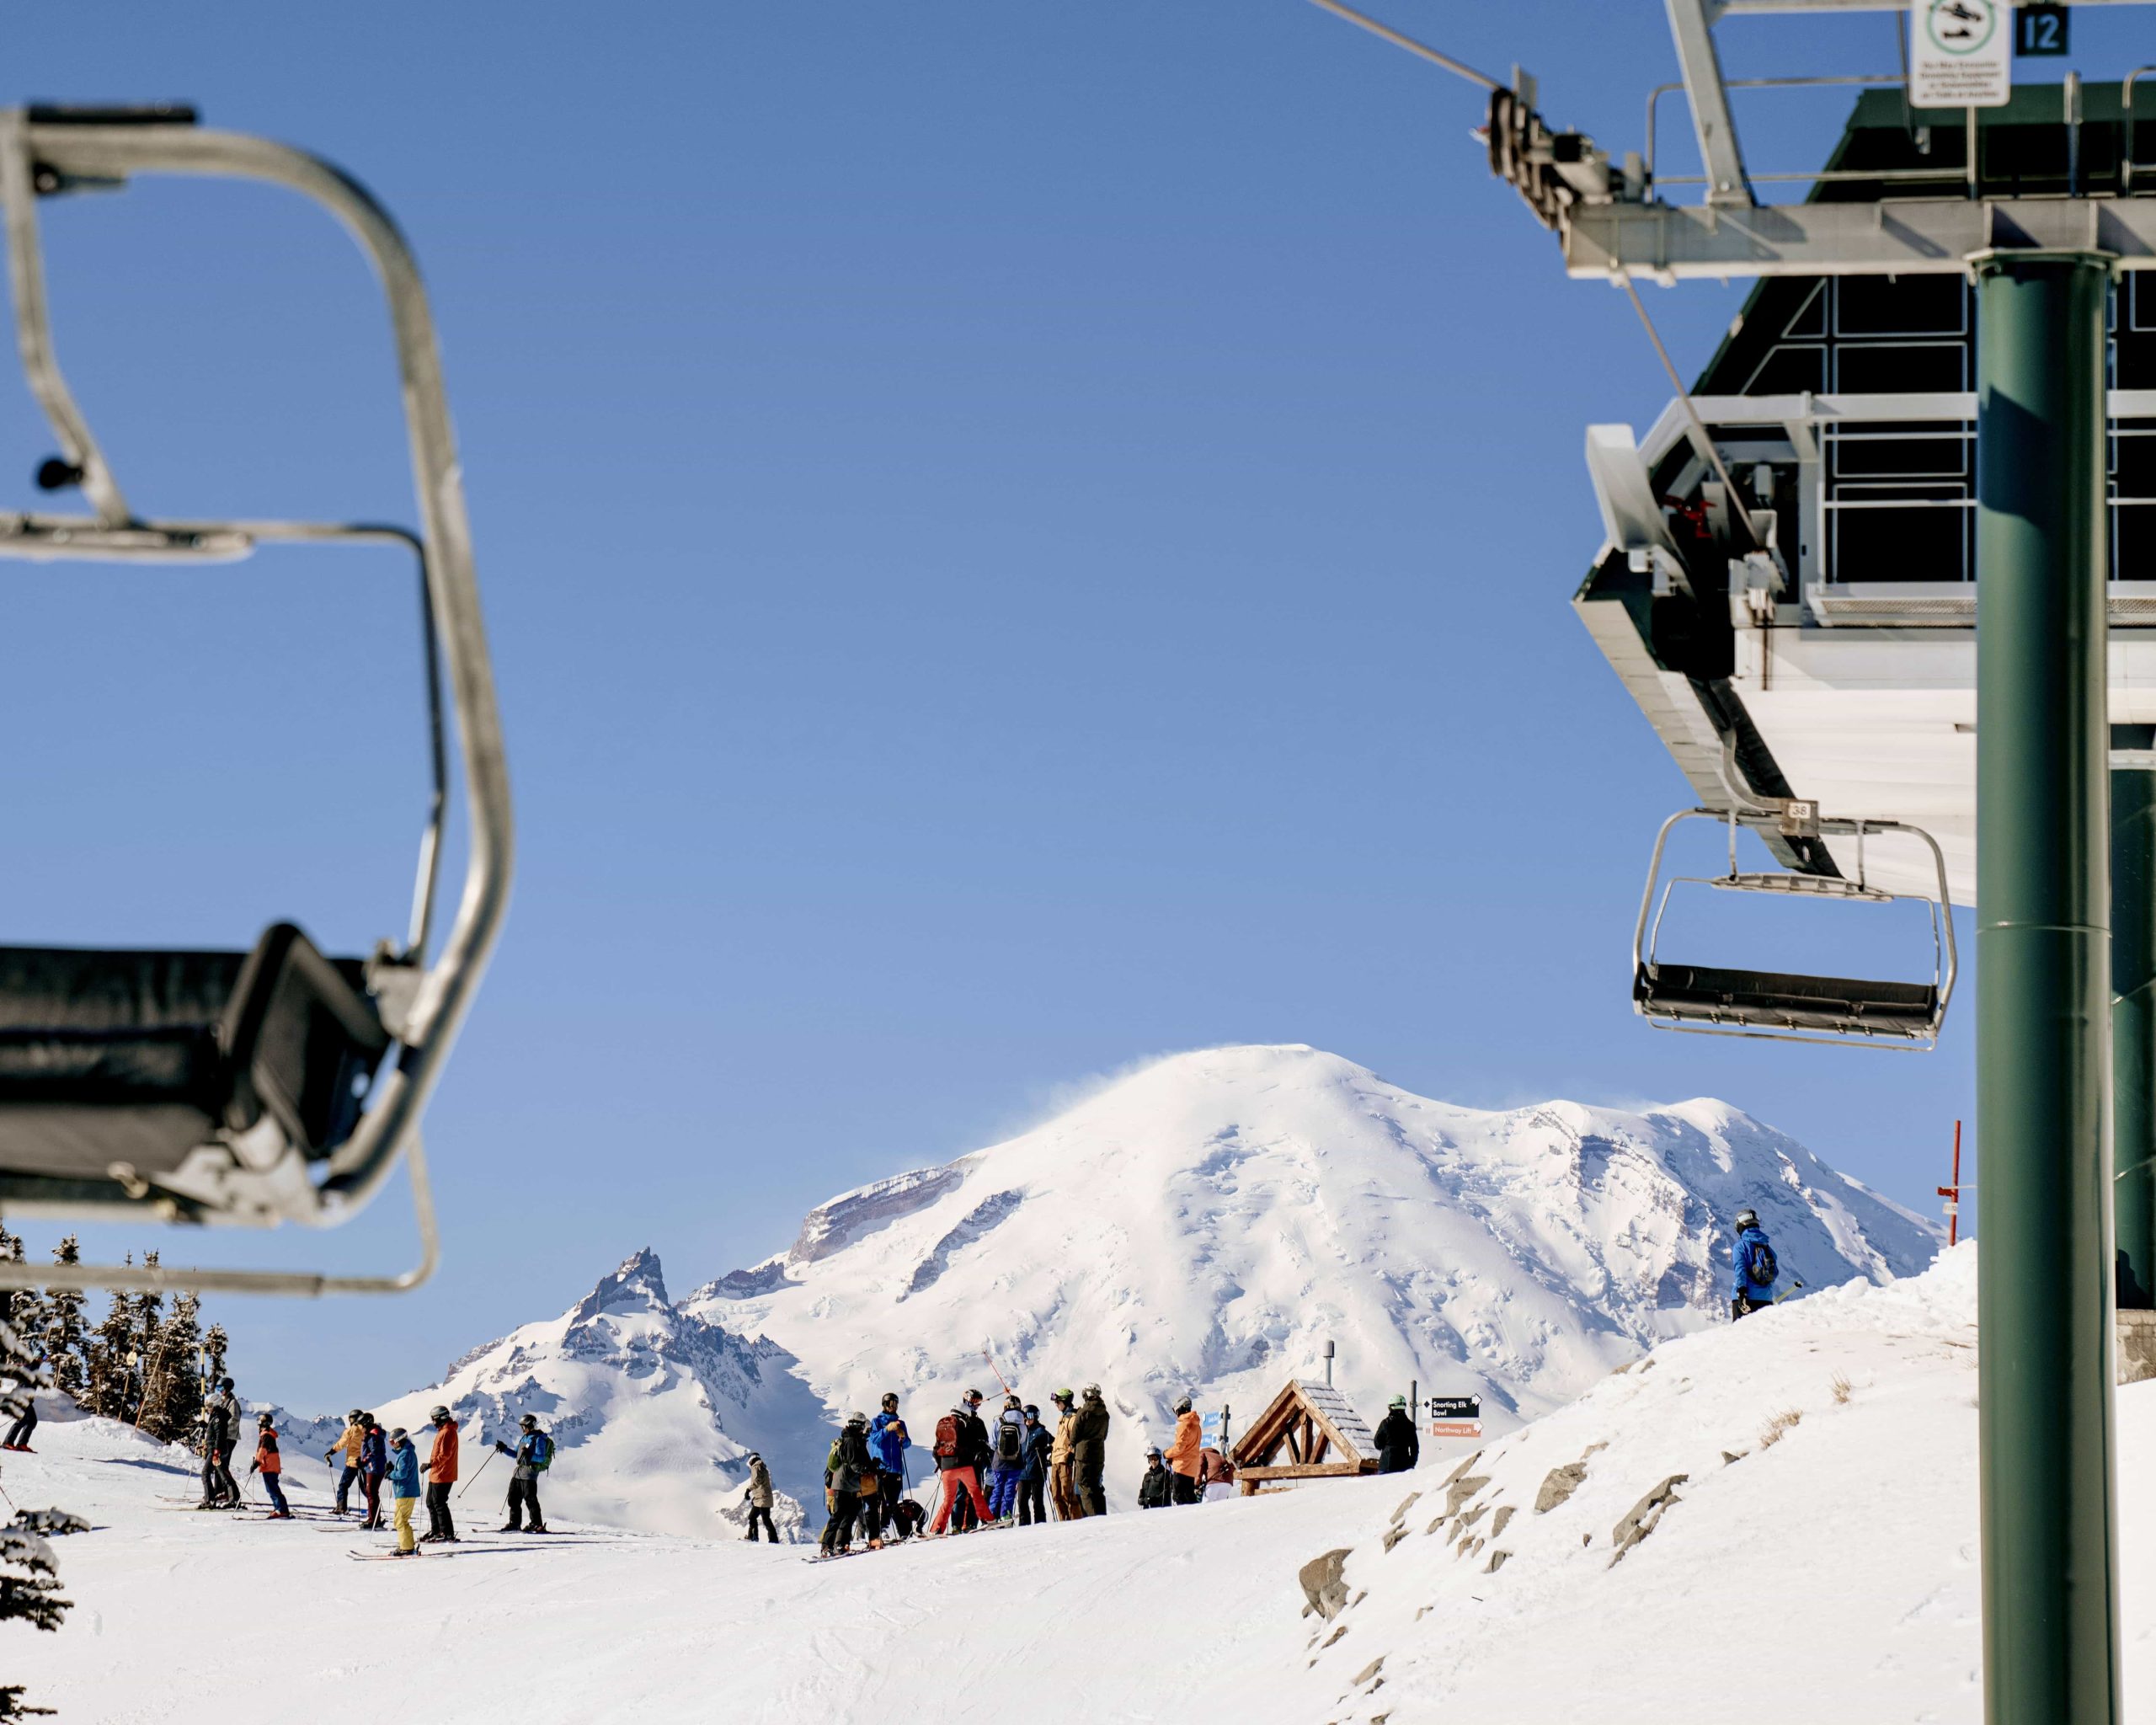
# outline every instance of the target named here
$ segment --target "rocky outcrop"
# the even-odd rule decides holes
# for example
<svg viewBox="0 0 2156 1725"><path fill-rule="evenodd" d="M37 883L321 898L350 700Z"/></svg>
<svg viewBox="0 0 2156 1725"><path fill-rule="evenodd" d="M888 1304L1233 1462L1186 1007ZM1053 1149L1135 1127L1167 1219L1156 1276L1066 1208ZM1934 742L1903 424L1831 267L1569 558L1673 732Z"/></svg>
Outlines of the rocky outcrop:
<svg viewBox="0 0 2156 1725"><path fill-rule="evenodd" d="M1612 1566L1652 1532L1670 1504L1677 1501L1674 1487L1689 1481L1689 1475L1681 1473L1668 1477L1642 1497L1614 1527Z"/></svg>
<svg viewBox="0 0 2156 1725"><path fill-rule="evenodd" d="M1352 1548L1342 1547L1329 1551L1304 1565L1299 1572L1299 1581L1307 1601L1305 1615L1313 1610L1322 1618L1329 1620L1337 1616L1348 1601L1342 1574Z"/></svg>

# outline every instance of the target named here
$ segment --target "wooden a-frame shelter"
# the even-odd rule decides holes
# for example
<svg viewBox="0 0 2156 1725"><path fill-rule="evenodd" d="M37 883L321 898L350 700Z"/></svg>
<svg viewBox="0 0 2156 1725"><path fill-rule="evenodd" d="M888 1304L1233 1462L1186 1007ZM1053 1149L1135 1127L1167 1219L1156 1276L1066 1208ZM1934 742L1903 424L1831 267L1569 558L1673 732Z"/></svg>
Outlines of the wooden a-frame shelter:
<svg viewBox="0 0 2156 1725"><path fill-rule="evenodd" d="M1348 1477L1377 1471L1379 1465L1374 1434L1337 1387L1294 1380L1287 1384L1233 1445L1233 1458L1239 1495L1255 1495L1271 1483L1328 1477Z"/></svg>

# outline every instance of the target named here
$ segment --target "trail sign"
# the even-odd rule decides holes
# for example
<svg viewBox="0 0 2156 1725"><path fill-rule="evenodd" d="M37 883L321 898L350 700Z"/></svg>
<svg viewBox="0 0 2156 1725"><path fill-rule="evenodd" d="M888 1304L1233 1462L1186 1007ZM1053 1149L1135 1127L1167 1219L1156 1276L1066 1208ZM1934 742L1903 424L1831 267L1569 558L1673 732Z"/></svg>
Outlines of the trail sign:
<svg viewBox="0 0 2156 1725"><path fill-rule="evenodd" d="M1474 1396L1463 1397L1434 1397L1429 1399L1429 1412L1433 1418L1441 1420L1478 1420L1480 1413L1480 1397Z"/></svg>
<svg viewBox="0 0 2156 1725"><path fill-rule="evenodd" d="M2069 51L2069 9L2065 4L2033 3L2023 5L2015 13L2015 56L2019 57L2064 56Z"/></svg>
<svg viewBox="0 0 2156 1725"><path fill-rule="evenodd" d="M2015 32L2011 21L2009 0L1912 0L1909 99L1918 108L1967 108L2002 106L2010 99L2010 66Z"/></svg>
<svg viewBox="0 0 2156 1725"><path fill-rule="evenodd" d="M1435 1420L1430 1426L1430 1435L1438 1438L1479 1438L1482 1434L1482 1427L1479 1419Z"/></svg>

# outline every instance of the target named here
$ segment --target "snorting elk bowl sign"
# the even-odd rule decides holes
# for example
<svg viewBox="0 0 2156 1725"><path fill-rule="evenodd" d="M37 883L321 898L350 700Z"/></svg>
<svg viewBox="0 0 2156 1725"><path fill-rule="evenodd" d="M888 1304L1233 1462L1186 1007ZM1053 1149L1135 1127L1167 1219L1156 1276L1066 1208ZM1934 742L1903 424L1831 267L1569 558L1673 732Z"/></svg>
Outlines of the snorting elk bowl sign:
<svg viewBox="0 0 2156 1725"><path fill-rule="evenodd" d="M2002 106L2009 101L2013 38L2008 0L1913 0L1908 97L1913 106L1921 108L1967 108Z"/></svg>

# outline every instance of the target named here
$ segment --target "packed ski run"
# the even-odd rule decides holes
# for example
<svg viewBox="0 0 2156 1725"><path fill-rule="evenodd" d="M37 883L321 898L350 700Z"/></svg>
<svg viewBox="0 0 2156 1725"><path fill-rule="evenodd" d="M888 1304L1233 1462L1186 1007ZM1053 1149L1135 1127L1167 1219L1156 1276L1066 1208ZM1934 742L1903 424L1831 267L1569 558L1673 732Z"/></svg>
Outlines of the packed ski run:
<svg viewBox="0 0 2156 1725"><path fill-rule="evenodd" d="M15 1503L72 1506L92 1528L56 1541L77 1610L56 1634L15 1638L9 1672L66 1718L352 1722L403 1712L553 1722L605 1717L870 1720L898 1712L967 1721L1033 1713L1167 1721L1216 1707L1257 1724L1570 1717L1584 1693L1611 1725L1689 1725L1726 1717L1731 1671L1749 1692L1800 1696L1806 1717L1970 1722L1980 1718L1975 1549L1975 1246L1964 1245L1924 1274L1880 1286L1853 1282L1658 1344L1566 1407L1483 1445L1431 1443L1404 1472L1060 1522L942 1540L915 1536L842 1562L799 1562L813 1547L750 1543L729 1523L665 1535L604 1527L547 1509L546 1537L494 1530L509 1481L458 1479L459 1541L404 1562L349 1563L397 1549L394 1525L362 1532L363 1493L335 1514L341 1471L287 1440L283 1486L295 1519L271 1520L259 1477L237 1469L243 1509L196 1511L201 1457L100 1418L48 1417L5 1472ZM2120 1466L2126 1525L2156 1517L2156 1384L2121 1392ZM2156 1684L2156 1553L2129 1541L2123 1570L2127 1684ZM1116 1468L1136 1471L1135 1441L1111 1429ZM934 1405L903 1410L928 1433Z"/></svg>

